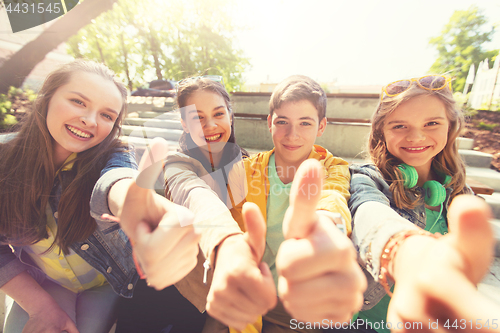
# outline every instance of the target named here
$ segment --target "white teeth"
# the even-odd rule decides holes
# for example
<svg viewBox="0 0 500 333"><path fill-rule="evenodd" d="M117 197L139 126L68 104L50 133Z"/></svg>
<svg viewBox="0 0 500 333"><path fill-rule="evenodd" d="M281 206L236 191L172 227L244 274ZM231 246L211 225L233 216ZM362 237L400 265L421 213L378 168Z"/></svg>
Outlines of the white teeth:
<svg viewBox="0 0 500 333"><path fill-rule="evenodd" d="M205 140L208 141L214 141L218 139L223 135L221 134L215 134L217 135L209 136L205 137Z"/></svg>
<svg viewBox="0 0 500 333"><path fill-rule="evenodd" d="M415 151L423 150L424 149L428 147L420 147L418 148L406 148L404 149Z"/></svg>
<svg viewBox="0 0 500 333"><path fill-rule="evenodd" d="M67 125L67 128L74 134L80 137L85 138L90 138L91 136L92 135L83 132L71 126Z"/></svg>

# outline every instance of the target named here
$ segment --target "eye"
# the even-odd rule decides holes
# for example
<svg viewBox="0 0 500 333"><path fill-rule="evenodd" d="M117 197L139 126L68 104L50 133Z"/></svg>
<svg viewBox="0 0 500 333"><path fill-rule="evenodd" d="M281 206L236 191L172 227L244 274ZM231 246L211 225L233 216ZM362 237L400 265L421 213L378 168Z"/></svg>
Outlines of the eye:
<svg viewBox="0 0 500 333"><path fill-rule="evenodd" d="M74 98L70 100L72 101L72 102L77 104L80 105L85 106L85 103L79 99L75 98Z"/></svg>
<svg viewBox="0 0 500 333"><path fill-rule="evenodd" d="M308 122L302 122L301 125L304 126L312 126L312 124Z"/></svg>
<svg viewBox="0 0 500 333"><path fill-rule="evenodd" d="M287 122L283 120L280 120L276 121L276 124L279 125L286 125L287 123Z"/></svg>
<svg viewBox="0 0 500 333"><path fill-rule="evenodd" d="M113 117L106 113L102 113L101 115L105 118L109 120L114 121Z"/></svg>
<svg viewBox="0 0 500 333"><path fill-rule="evenodd" d="M202 119L202 117L198 115L195 115L191 118L194 120L198 119Z"/></svg>
<svg viewBox="0 0 500 333"><path fill-rule="evenodd" d="M215 115L215 117L219 117L224 115L226 113L222 112L217 112Z"/></svg>
<svg viewBox="0 0 500 333"><path fill-rule="evenodd" d="M439 125L439 123L435 121L431 121L429 122L424 126L432 126Z"/></svg>
<svg viewBox="0 0 500 333"><path fill-rule="evenodd" d="M396 125L391 128L393 129L402 129L406 127L403 125Z"/></svg>

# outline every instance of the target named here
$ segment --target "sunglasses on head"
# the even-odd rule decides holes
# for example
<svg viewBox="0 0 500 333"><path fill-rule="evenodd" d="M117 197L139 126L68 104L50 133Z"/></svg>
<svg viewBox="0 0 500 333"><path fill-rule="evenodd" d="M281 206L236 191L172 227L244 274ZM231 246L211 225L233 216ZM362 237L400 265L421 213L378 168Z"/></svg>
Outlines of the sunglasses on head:
<svg viewBox="0 0 500 333"><path fill-rule="evenodd" d="M219 75L202 75L204 76L199 76L189 77L182 80L177 83L177 91L180 86L181 86L200 79L208 79L212 81L220 83L224 86L223 77Z"/></svg>
<svg viewBox="0 0 500 333"><path fill-rule="evenodd" d="M447 87L452 91L451 84L451 78L441 75L428 75L422 77L396 81L389 84L382 88L381 99L382 101L385 96L393 97L406 91L411 87L413 82L415 82L421 88L426 90L435 91L441 90Z"/></svg>

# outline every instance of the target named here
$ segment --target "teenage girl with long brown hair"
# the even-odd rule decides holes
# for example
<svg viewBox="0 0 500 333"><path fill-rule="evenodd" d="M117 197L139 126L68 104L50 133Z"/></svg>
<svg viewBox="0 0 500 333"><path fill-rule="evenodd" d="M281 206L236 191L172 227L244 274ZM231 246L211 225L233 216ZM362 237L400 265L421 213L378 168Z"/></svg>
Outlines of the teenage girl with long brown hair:
<svg viewBox="0 0 500 333"><path fill-rule="evenodd" d="M485 203L469 194L473 193L465 183L465 167L458 152L456 140L464 125L463 115L454 100L449 77L438 75L428 75L423 77L393 82L383 88L380 102L372 118L372 125L368 146L371 163L352 166L350 210L353 216L353 241L358 250L368 278L368 286L363 307L357 322L358 332L378 332L423 330L461 329L472 331L481 327L496 309L474 288L488 268L491 259L493 239L491 229L488 224L489 209Z"/></svg>
<svg viewBox="0 0 500 333"><path fill-rule="evenodd" d="M169 252L153 262L146 260L144 243L158 241L158 237L177 245L176 250L185 253L185 259L177 266L174 261L169 263L173 272L172 283L189 272L196 264L197 237L192 228L171 228L166 231L159 228L153 231L144 227L148 223L177 219L177 214L167 214L174 204L149 190L138 188L133 179L137 164L125 144L118 139L121 123L126 111L126 89L104 65L86 61L76 61L65 65L51 73L44 82L32 109L16 134L7 142L0 145L0 287L8 296L4 332L108 332L114 321L115 304L118 296L131 297L138 277L132 257L130 242L118 223L101 218L102 214L114 215L122 220L129 236L135 237L138 262L143 265L162 264L161 259L169 258ZM138 229L138 221L146 222Z"/></svg>

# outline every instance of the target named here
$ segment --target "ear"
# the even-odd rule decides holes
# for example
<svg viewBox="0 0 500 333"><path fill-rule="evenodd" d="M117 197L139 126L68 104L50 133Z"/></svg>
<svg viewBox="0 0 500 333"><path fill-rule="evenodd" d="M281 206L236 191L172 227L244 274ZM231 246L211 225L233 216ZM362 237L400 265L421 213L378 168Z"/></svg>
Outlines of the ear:
<svg viewBox="0 0 500 333"><path fill-rule="evenodd" d="M322 136L323 132L325 131L327 123L327 120L325 116L319 123L318 131L317 136L318 137Z"/></svg>
<svg viewBox="0 0 500 333"><path fill-rule="evenodd" d="M182 118L181 119L181 124L185 133L189 133L189 130L186 124Z"/></svg>
<svg viewBox="0 0 500 333"><path fill-rule="evenodd" d="M269 115L267 117L268 128L271 133L272 123L272 117L273 116Z"/></svg>

